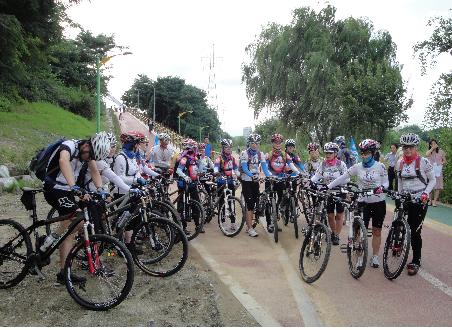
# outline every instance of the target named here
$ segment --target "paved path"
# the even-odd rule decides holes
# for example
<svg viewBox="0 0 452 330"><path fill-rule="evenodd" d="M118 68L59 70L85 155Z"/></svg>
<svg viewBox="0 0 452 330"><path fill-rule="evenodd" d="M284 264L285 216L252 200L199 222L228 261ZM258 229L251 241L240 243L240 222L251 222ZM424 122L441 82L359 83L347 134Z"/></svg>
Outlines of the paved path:
<svg viewBox="0 0 452 330"><path fill-rule="evenodd" d="M220 278L237 298L250 312L262 326L313 326L318 325L345 326L452 326L452 226L448 225L452 215L452 209L430 208L423 229L423 266L418 276L410 277L404 271L400 277L393 281L386 280L381 269L366 268L364 275L358 280L353 279L349 274L346 262L346 255L341 253L338 247L334 246L327 269L320 279L312 285L304 284L298 272L298 259L301 241L295 239L292 227L284 227L280 235L280 242L276 245L262 226L257 228L259 238L249 238L244 231L234 238L226 238L220 232L214 218L211 223L206 225L206 232L190 243L205 260L209 268L216 272ZM146 127L141 125L131 116L126 115L120 127L146 131ZM393 207L389 203L385 224L390 224ZM386 237L388 229L383 227L383 243ZM340 239L345 242L346 227ZM304 225L304 219L299 219L301 225ZM266 222L261 217L261 223Z"/></svg>

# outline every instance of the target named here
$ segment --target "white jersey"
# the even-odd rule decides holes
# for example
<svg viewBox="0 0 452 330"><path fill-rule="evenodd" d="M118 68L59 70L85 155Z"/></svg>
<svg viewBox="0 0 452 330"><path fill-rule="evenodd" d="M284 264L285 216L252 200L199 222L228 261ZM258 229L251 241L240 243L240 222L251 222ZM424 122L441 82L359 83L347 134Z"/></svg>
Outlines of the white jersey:
<svg viewBox="0 0 452 330"><path fill-rule="evenodd" d="M113 167L113 172L122 179L123 182L129 186L136 182L137 179L141 177L140 168L135 158L130 158L126 156L126 155L122 152L116 156ZM126 190L116 187L113 191L114 193L123 194L127 193L128 190L124 191Z"/></svg>
<svg viewBox="0 0 452 330"><path fill-rule="evenodd" d="M427 158L421 157L419 165L420 174L428 184L426 185L417 177L416 172L416 162L414 159L409 165L403 162L403 166L401 169L401 164L403 160L403 157L397 161L396 170L398 174L398 192L408 192L420 196L423 192L430 193L434 187L436 183L436 179L434 174L433 167Z"/></svg>
<svg viewBox="0 0 452 330"><path fill-rule="evenodd" d="M150 155L150 159L151 163L157 166L160 164L165 164L168 166L172 165L171 164L171 160L174 154L174 151L169 145L165 148L163 148L159 145L155 145L151 150Z"/></svg>
<svg viewBox="0 0 452 330"><path fill-rule="evenodd" d="M101 176L103 189L108 192L109 190L109 183L111 182L122 191L128 191L129 187L122 179L113 172L107 158L107 160L96 161L96 166ZM91 176L90 170L88 170L85 179L85 184L90 191L95 191L96 189Z"/></svg>
<svg viewBox="0 0 452 330"><path fill-rule="evenodd" d="M249 158L247 149L245 150L241 153L240 158L240 162L239 166L241 167L243 163L247 163L248 164L248 168L252 174L259 174L259 166L261 162L265 162L266 161L264 153L260 151L258 152L253 156ZM252 178L247 175L243 172L241 175L241 180L246 181L252 181ZM257 153L260 153L260 161L259 158L259 154Z"/></svg>
<svg viewBox="0 0 452 330"><path fill-rule="evenodd" d="M198 170L199 173L206 173L208 169L214 169L214 164L212 160L209 157L205 156L204 157L200 157L197 162Z"/></svg>
<svg viewBox="0 0 452 330"><path fill-rule="evenodd" d="M382 186L386 189L389 185L387 172L385 166L381 163L376 161L372 166L368 168L364 167L362 163L359 163L352 166L342 175L329 184L327 185L330 189L348 182L351 176L357 176L357 184L360 189L373 189ZM385 199L385 194L378 194L375 195L360 197L358 201L368 203L374 203L386 200Z"/></svg>
<svg viewBox="0 0 452 330"><path fill-rule="evenodd" d="M322 183L327 184L331 183L334 180L345 173L346 173L347 169L347 168L344 162L338 159L336 159L335 165L331 166L328 166L325 161L322 162L317 169L314 175L311 179L312 182L316 183L323 179Z"/></svg>

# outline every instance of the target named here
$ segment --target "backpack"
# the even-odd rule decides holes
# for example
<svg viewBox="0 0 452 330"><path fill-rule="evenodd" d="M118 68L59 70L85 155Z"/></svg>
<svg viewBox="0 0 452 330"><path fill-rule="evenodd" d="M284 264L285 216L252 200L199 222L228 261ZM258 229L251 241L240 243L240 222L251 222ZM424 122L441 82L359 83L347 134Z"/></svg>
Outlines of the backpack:
<svg viewBox="0 0 452 330"><path fill-rule="evenodd" d="M62 138L64 139L60 139L44 148L40 149L32 159L29 166L29 171L35 175L38 179L44 182L46 178L49 174L53 173L57 170L59 170L59 165L51 169L48 169L48 166L52 157L61 145L66 139Z"/></svg>
<svg viewBox="0 0 452 330"><path fill-rule="evenodd" d="M177 170L179 166L180 161L183 157L179 158L181 159L176 159L175 166L174 164L173 171L173 179L179 179L179 175L177 174ZM188 169L188 168L190 164L190 163L188 160L185 165L185 168L183 169Z"/></svg>
<svg viewBox="0 0 452 330"><path fill-rule="evenodd" d="M423 184L427 186L428 182L428 178L427 181L423 178L420 172L420 165L421 157L418 155L415 160L415 167L416 177L404 177L404 179L411 179L418 178ZM401 174L403 168L404 162L404 161L403 157L402 157L398 171L398 175L400 179L402 179Z"/></svg>
<svg viewBox="0 0 452 330"><path fill-rule="evenodd" d="M117 158L118 157L122 155L125 159L126 163L126 176L129 176L129 166L128 161L126 155L122 152L117 155L113 157L113 160L111 164L110 165L111 170L113 171L114 165Z"/></svg>
<svg viewBox="0 0 452 330"><path fill-rule="evenodd" d="M249 153L248 150L245 150L247 154L248 158L247 165L249 170L249 167L251 163L251 158ZM240 174L244 174L241 164L239 164L238 169L239 167L239 172ZM262 158L261 153L259 150L258 155L258 160L260 164Z"/></svg>

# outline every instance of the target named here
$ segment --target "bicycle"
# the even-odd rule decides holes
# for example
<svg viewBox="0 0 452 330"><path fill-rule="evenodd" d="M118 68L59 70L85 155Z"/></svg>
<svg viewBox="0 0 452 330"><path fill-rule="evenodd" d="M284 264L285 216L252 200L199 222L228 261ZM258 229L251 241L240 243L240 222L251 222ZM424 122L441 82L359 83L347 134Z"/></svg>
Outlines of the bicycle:
<svg viewBox="0 0 452 330"><path fill-rule="evenodd" d="M279 232L278 223L279 217L278 213L278 209L276 203L277 196L274 190L274 183L279 182L285 179L270 177L266 177L268 178L259 179L259 183L264 182L269 183L262 193L259 196L259 203L265 203L265 214L266 218L270 218L274 228L273 235L275 243L278 243L278 230Z"/></svg>
<svg viewBox="0 0 452 330"><path fill-rule="evenodd" d="M284 221L284 225L287 226L289 222L293 223L295 235L295 238L298 239L299 237L298 222L298 218L301 213L300 207L298 205L297 191L294 189L294 185L298 183L299 176L288 176L286 179L285 186L283 192L283 196L280 207L280 211L283 217Z"/></svg>
<svg viewBox="0 0 452 330"><path fill-rule="evenodd" d="M396 204L391 225L385 227L390 229L385 243L383 257L383 268L385 277L390 280L396 279L401 273L406 265L411 245L411 232L407 220L408 215L406 207L406 204L412 202L420 202L414 196L408 193L400 193L393 191L384 189L383 192L387 193L387 196L395 200ZM395 263L391 262L392 258L396 260ZM394 265L395 270L390 269Z"/></svg>
<svg viewBox="0 0 452 330"><path fill-rule="evenodd" d="M331 233L327 226L319 220L316 212L311 211L309 212L305 212L307 222L307 226L301 230L305 237L300 250L299 263L299 269L303 280L308 283L312 283L319 279L327 267L331 251ZM309 199L313 197L313 195L317 198L320 193L307 187L302 187Z"/></svg>
<svg viewBox="0 0 452 330"><path fill-rule="evenodd" d="M46 220L38 220L36 206L36 193L44 192L42 189L22 188L23 194L21 201L29 212L33 224L26 228L12 219L0 220L0 273L0 288L4 289L15 286L22 281L29 272L37 275L42 279L46 278L40 270L50 263L50 257L66 238L67 239L83 221L83 234L76 239L76 243L66 259L64 267L64 277L66 289L72 298L80 305L88 309L97 311L110 309L121 303L130 293L134 279L134 273L132 256L123 243L113 237L102 234L95 234L88 209L88 204L94 204L101 199L98 194L90 193L92 201L79 201L83 212L76 212ZM69 226L62 235L54 240L48 249L42 251L41 246L46 236L40 236L37 229L48 224L59 222L75 217ZM85 275L79 283L73 282L72 275L76 276L81 274ZM35 239L35 246L33 247L30 236L33 231ZM17 267L9 264L17 262Z"/></svg>

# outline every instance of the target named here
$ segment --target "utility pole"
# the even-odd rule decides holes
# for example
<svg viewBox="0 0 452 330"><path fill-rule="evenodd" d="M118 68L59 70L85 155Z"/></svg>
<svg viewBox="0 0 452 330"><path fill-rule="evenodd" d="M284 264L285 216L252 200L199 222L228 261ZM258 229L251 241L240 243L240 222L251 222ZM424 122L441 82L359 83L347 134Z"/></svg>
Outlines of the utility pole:
<svg viewBox="0 0 452 330"><path fill-rule="evenodd" d="M153 99L153 121L155 124L155 86L153 86L153 92L154 90Z"/></svg>
<svg viewBox="0 0 452 330"><path fill-rule="evenodd" d="M137 107L139 110L140 106L139 104L140 102L140 92L138 89L138 98L137 102L138 100L137 105L138 103Z"/></svg>

